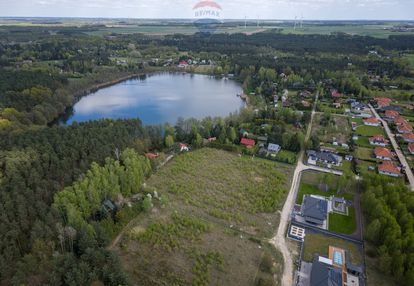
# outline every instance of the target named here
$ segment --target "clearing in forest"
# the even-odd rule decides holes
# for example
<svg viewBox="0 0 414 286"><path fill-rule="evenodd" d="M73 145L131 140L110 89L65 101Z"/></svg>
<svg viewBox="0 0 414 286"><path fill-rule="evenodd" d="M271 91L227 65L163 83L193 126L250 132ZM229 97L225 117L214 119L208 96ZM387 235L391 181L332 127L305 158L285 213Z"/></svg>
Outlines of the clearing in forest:
<svg viewBox="0 0 414 286"><path fill-rule="evenodd" d="M257 284L278 285L273 282L273 274L280 277L282 266L280 254L266 243L276 230L279 220L278 211L283 204L291 181L292 166L246 156L240 157L236 154L218 150L205 148L178 156L155 174L146 182L146 191L155 192L164 199L162 204L154 200L154 209L148 214L142 214L134 220L135 224L126 231L117 248L125 269L130 275L131 280L142 285L253 285Z"/></svg>

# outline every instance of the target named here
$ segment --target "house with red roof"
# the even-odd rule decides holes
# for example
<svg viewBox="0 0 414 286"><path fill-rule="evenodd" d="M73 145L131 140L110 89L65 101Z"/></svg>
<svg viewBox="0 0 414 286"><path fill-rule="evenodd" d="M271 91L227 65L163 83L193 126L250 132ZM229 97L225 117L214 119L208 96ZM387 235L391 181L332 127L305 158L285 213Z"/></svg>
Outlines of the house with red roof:
<svg viewBox="0 0 414 286"><path fill-rule="evenodd" d="M412 133L404 133L406 134L402 134L402 137L404 141L410 143L414 143L414 134Z"/></svg>
<svg viewBox="0 0 414 286"><path fill-rule="evenodd" d="M399 168L391 161L385 161L378 167L378 171L380 175L381 174L394 177L400 177L401 175L401 173L400 168Z"/></svg>
<svg viewBox="0 0 414 286"><path fill-rule="evenodd" d="M242 138L240 142L240 144L244 145L246 148L250 148L249 149L254 147L255 145L255 141L253 139L243 138Z"/></svg>
<svg viewBox="0 0 414 286"><path fill-rule="evenodd" d="M183 151L188 152L189 150L189 146L187 144L183 143L179 143L179 146L180 152L185 152Z"/></svg>
<svg viewBox="0 0 414 286"><path fill-rule="evenodd" d="M395 121L393 121L395 125L399 126L400 125L407 125L409 124L407 120L400 116L398 116L398 117L393 120Z"/></svg>
<svg viewBox="0 0 414 286"><path fill-rule="evenodd" d="M392 154L390 150L386 148L382 147L376 147L374 151L375 157L378 159L388 161L392 160Z"/></svg>
<svg viewBox="0 0 414 286"><path fill-rule="evenodd" d="M338 98L342 97L342 95L339 91L338 93L338 90L334 89L335 90L332 90L331 94L334 99L338 99Z"/></svg>
<svg viewBox="0 0 414 286"><path fill-rule="evenodd" d="M381 122L377 118L373 117L370 118L362 120L364 121L364 125L369 126L373 126L377 127L380 126Z"/></svg>
<svg viewBox="0 0 414 286"><path fill-rule="evenodd" d="M398 116L399 118L399 112L392 110L386 110L385 113L385 118L388 120L393 120L397 118Z"/></svg>
<svg viewBox="0 0 414 286"><path fill-rule="evenodd" d="M380 135L376 135L374 136L369 138L369 141L371 145L380 146L384 147L388 144L388 140L383 137L385 136Z"/></svg>
<svg viewBox="0 0 414 286"><path fill-rule="evenodd" d="M159 154L151 153L145 153L145 157L149 159L155 159L159 157Z"/></svg>
<svg viewBox="0 0 414 286"><path fill-rule="evenodd" d="M180 61L178 65L179 68L187 68L189 66L188 62L183 60L184 61Z"/></svg>
<svg viewBox="0 0 414 286"><path fill-rule="evenodd" d="M403 134L407 134L412 133L413 129L411 125L407 124L400 124L402 125L398 125L397 128L398 133Z"/></svg>
<svg viewBox="0 0 414 286"><path fill-rule="evenodd" d="M375 98L374 100L376 101L378 108L382 108L385 107L390 106L390 105L392 101L391 99L387 98Z"/></svg>
<svg viewBox="0 0 414 286"><path fill-rule="evenodd" d="M409 145L408 143L408 150L412 156L413 154L414 156L414 143L410 143Z"/></svg>

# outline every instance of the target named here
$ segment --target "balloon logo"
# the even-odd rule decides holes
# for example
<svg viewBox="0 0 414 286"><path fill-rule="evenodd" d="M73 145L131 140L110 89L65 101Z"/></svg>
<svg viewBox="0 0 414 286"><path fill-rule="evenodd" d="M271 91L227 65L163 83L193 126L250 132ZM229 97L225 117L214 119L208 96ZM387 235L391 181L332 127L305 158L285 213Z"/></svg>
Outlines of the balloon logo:
<svg viewBox="0 0 414 286"><path fill-rule="evenodd" d="M221 6L214 1L208 0L203 0L205 1L200 1L194 5L193 10L194 19L194 23L201 33L210 34L215 32L222 22L221 20L222 10Z"/></svg>

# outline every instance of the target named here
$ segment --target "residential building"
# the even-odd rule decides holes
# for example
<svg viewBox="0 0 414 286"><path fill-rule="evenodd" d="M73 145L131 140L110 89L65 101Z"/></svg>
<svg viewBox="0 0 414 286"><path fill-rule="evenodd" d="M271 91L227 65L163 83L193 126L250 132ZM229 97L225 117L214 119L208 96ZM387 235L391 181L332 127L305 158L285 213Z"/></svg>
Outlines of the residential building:
<svg viewBox="0 0 414 286"><path fill-rule="evenodd" d="M374 101L375 99L378 108L381 108L389 106L391 104L392 100L388 98L375 98Z"/></svg>
<svg viewBox="0 0 414 286"><path fill-rule="evenodd" d="M313 165L315 165L319 162L320 163L337 166L340 166L342 162L342 157L330 152L323 151L319 152L313 150L309 150L307 151L308 159L308 164Z"/></svg>
<svg viewBox="0 0 414 286"><path fill-rule="evenodd" d="M149 159L155 159L159 157L159 154L151 153L145 153L145 157Z"/></svg>
<svg viewBox="0 0 414 286"><path fill-rule="evenodd" d="M386 110L385 113L384 117L388 120L393 120L397 118L398 116L399 118L399 112L392 110Z"/></svg>
<svg viewBox="0 0 414 286"><path fill-rule="evenodd" d="M321 226L324 225L326 220L327 220L328 210L328 204L327 200L324 199L311 196L305 196L301 209L302 216L303 216L306 222Z"/></svg>
<svg viewBox="0 0 414 286"><path fill-rule="evenodd" d="M334 91L333 89L331 93L332 97L332 98L337 99L343 96L342 95L339 91L338 93L338 90L334 89Z"/></svg>
<svg viewBox="0 0 414 286"><path fill-rule="evenodd" d="M363 120L364 124L364 125L369 126L373 126L377 127L380 126L381 122L377 118L373 117L369 118Z"/></svg>
<svg viewBox="0 0 414 286"><path fill-rule="evenodd" d="M382 147L376 147L374 151L375 156L377 159L390 161L391 159L392 161L392 154L390 150L386 148Z"/></svg>
<svg viewBox="0 0 414 286"><path fill-rule="evenodd" d="M393 162L389 161L384 161L378 168L379 173L381 174L390 176L395 177L400 177L401 175L400 167L399 169Z"/></svg>
<svg viewBox="0 0 414 286"><path fill-rule="evenodd" d="M414 143L414 134L412 133L404 133L406 134L402 134L402 138L403 138L405 142L410 143Z"/></svg>
<svg viewBox="0 0 414 286"><path fill-rule="evenodd" d="M267 148L268 152L269 153L273 156L275 156L280 152L281 148L281 146L277 144L270 143Z"/></svg>
<svg viewBox="0 0 414 286"><path fill-rule="evenodd" d="M310 286L342 286L342 270L326 263L321 261L319 259L312 262L312 268L310 276Z"/></svg>
<svg viewBox="0 0 414 286"><path fill-rule="evenodd" d="M255 145L255 141L253 139L243 138L242 138L240 142L240 144L244 145L246 148L250 148L249 149L254 147Z"/></svg>
<svg viewBox="0 0 414 286"><path fill-rule="evenodd" d="M408 146L408 150L412 156L413 154L414 156L414 143L409 143Z"/></svg>
<svg viewBox="0 0 414 286"><path fill-rule="evenodd" d="M189 150L189 146L187 144L183 143L179 143L179 146L180 152L185 152L183 151L188 152Z"/></svg>
<svg viewBox="0 0 414 286"><path fill-rule="evenodd" d="M395 118L393 122L394 122L394 124L398 126L403 125L407 125L409 124L407 120L400 116L399 116Z"/></svg>
<svg viewBox="0 0 414 286"><path fill-rule="evenodd" d="M384 147L388 144L388 140L385 139L384 136L380 135L376 135L374 136L369 138L369 141L371 145L380 146Z"/></svg>
<svg viewBox="0 0 414 286"><path fill-rule="evenodd" d="M403 134L407 134L412 133L413 129L411 125L407 124L401 124L397 126L397 129L398 133Z"/></svg>

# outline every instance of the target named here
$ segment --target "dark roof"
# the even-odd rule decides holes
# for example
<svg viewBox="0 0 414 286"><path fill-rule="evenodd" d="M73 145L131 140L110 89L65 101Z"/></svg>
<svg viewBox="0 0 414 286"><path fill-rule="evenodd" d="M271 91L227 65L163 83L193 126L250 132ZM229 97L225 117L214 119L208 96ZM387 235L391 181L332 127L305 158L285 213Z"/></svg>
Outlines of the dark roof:
<svg viewBox="0 0 414 286"><path fill-rule="evenodd" d="M381 108L382 111L386 111L388 110L400 112L402 111L402 108L398 106L392 105L388 106L385 106Z"/></svg>
<svg viewBox="0 0 414 286"><path fill-rule="evenodd" d="M326 200L324 200L309 196L306 196L304 202L302 206L302 211L304 216L307 217L307 220L317 220L314 222L319 223L317 222L322 221L326 220L327 216L327 211L328 205Z"/></svg>
<svg viewBox="0 0 414 286"><path fill-rule="evenodd" d="M309 150L308 152L308 156L314 157L319 160L328 162L339 163L338 156L329 152L316 152L312 150Z"/></svg>
<svg viewBox="0 0 414 286"><path fill-rule="evenodd" d="M342 274L340 269L336 269L331 267L328 265L318 261L314 261L312 265L310 284L310 286L341 286L342 284Z"/></svg>

